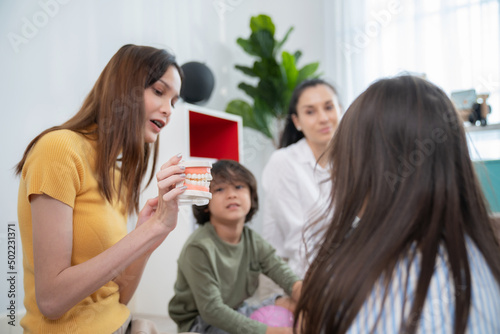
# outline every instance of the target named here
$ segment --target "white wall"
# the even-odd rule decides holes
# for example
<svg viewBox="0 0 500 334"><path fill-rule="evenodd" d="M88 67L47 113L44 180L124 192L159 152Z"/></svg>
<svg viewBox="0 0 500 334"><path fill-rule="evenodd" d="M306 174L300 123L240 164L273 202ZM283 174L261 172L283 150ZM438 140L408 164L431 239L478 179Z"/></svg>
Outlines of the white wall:
<svg viewBox="0 0 500 334"><path fill-rule="evenodd" d="M90 0L34 0L24 1L2 0L0 4L0 64L1 68L0 87L3 120L0 135L1 151L4 157L0 162L0 207L2 214L0 221L0 247L3 255L7 246L7 223L18 221L16 208L18 180L14 177L12 167L17 163L30 140L45 128L62 123L76 112L106 63L122 44L132 43L167 48L175 53L180 64L190 61L204 61L214 72L216 85L211 99L205 107L222 111L229 100L245 96L235 86L246 77L234 70L234 64L250 65L252 61L236 44L237 37L247 37L250 30L248 26L250 16L265 13L272 17L276 25L276 36L279 40L291 25L296 27L285 46L285 50L294 51L300 48L303 52L302 64L314 61L324 62L323 1L277 0L183 0L104 1ZM131 308L137 312L165 315L167 302L172 296L176 270L175 260L189 230L186 225L180 225L160 248L158 254L152 257ZM270 143L251 130L245 129L245 163L259 178L263 165L273 148ZM185 149L175 139L183 136L182 129L170 126L164 129L162 159ZM18 252L17 308L22 308L21 256ZM8 303L6 281L2 278L0 282L0 310ZM0 258L0 273L6 274L6 254ZM260 229L259 216L255 220L256 229ZM181 221L185 220L185 213L181 213Z"/></svg>

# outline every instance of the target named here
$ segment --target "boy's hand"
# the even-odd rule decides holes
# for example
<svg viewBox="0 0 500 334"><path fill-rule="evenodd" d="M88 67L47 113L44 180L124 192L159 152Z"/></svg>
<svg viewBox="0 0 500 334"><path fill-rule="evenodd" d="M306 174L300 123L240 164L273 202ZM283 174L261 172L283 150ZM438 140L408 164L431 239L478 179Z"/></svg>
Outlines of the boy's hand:
<svg viewBox="0 0 500 334"><path fill-rule="evenodd" d="M298 302L301 296L301 292L303 281L298 281L296 282L295 282L292 288L292 292L291 296L294 301L297 302Z"/></svg>
<svg viewBox="0 0 500 334"><path fill-rule="evenodd" d="M275 300L275 305L278 306L285 308L294 314L296 306L296 302L291 298L286 296L282 296L284 297L280 297Z"/></svg>
<svg viewBox="0 0 500 334"><path fill-rule="evenodd" d="M294 313L295 311L296 306L301 294L302 285L302 281L299 281L295 282L292 288L292 292L291 297L280 297L276 299L275 304L277 306L283 307Z"/></svg>
<svg viewBox="0 0 500 334"><path fill-rule="evenodd" d="M293 334L293 329L290 327L270 327L268 326L266 330L266 334Z"/></svg>

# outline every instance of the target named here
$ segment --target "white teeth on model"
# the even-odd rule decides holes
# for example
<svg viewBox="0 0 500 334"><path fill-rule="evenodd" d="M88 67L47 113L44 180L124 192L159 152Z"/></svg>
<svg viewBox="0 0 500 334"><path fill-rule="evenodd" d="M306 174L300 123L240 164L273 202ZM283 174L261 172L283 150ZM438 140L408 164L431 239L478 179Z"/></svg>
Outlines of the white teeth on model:
<svg viewBox="0 0 500 334"><path fill-rule="evenodd" d="M197 186L201 186L207 188L209 188L210 184L209 180L212 180L212 177L210 173L201 174L197 174L190 173L186 174L185 184Z"/></svg>
<svg viewBox="0 0 500 334"><path fill-rule="evenodd" d="M213 179L212 178L211 174L191 174L189 173L186 175L186 179L199 180L205 180L209 181Z"/></svg>
<svg viewBox="0 0 500 334"><path fill-rule="evenodd" d="M207 187L208 189L209 185L209 182L205 181L199 181L186 179L185 182L187 184L193 185Z"/></svg>

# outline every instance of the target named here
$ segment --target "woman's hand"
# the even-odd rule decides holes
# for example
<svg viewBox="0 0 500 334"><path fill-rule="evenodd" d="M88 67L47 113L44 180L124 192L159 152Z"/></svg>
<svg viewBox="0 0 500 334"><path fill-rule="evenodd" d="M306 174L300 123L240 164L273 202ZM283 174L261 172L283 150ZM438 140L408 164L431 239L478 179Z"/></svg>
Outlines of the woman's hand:
<svg viewBox="0 0 500 334"><path fill-rule="evenodd" d="M163 224L169 234L176 226L178 211L178 201L177 197L185 191L186 187L182 187L176 188L176 184L185 180L185 175L184 173L185 167L177 165L181 161L181 156L173 156L168 162L161 166L160 171L156 174L158 185L159 197L153 217Z"/></svg>
<svg viewBox="0 0 500 334"><path fill-rule="evenodd" d="M160 172L157 173L159 196L148 200L138 215L136 229L147 229L152 228L153 234L153 242L141 256L124 270L122 274L115 278L115 282L120 286L120 302L126 304L130 301L138 285L143 272L150 255L161 245L168 235L168 233L176 227L178 210L177 203L177 196L185 190L179 188L175 188L175 184L183 180L183 169L176 165L180 160L180 155L172 158L165 164L161 168Z"/></svg>
<svg viewBox="0 0 500 334"><path fill-rule="evenodd" d="M175 156L162 166L160 171L157 173L157 177L159 192L159 196L148 200L142 209L139 213L136 228L153 218L161 224L167 229L162 233L162 237L146 252L150 254L164 241L170 231L174 229L177 223L177 215L178 211L177 200L177 196L186 190L183 188L175 188L176 184L184 180L184 168L177 165L182 157Z"/></svg>
<svg viewBox="0 0 500 334"><path fill-rule="evenodd" d="M158 197L154 197L156 198L148 199L146 203L139 213L138 215L138 219L136 224L136 228L138 227L151 218L155 212L158 204Z"/></svg>

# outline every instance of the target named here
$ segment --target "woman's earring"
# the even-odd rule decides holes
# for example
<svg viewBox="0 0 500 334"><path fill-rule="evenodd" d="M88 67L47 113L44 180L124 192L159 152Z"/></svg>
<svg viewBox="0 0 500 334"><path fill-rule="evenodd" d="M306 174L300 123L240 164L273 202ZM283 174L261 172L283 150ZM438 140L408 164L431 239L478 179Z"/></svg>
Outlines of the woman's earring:
<svg viewBox="0 0 500 334"><path fill-rule="evenodd" d="M302 131L300 126L299 126L295 128L299 131Z"/></svg>

